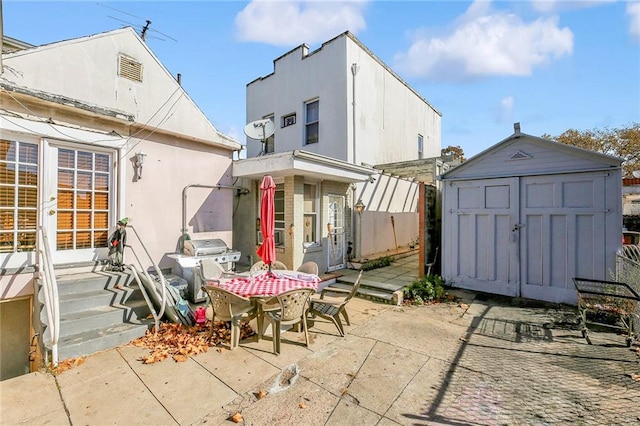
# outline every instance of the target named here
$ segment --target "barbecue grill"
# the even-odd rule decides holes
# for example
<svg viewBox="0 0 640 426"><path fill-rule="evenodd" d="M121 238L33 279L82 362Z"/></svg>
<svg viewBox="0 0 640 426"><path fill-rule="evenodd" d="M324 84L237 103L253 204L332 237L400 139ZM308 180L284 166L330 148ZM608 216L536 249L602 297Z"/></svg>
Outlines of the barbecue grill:
<svg viewBox="0 0 640 426"><path fill-rule="evenodd" d="M187 294L190 300L194 303L198 303L206 300L206 295L201 289L202 283L198 275L194 269L198 267L200 259L207 258L211 258L221 264L225 271L231 271L235 269L235 262L239 261L241 256L241 252L230 249L222 239L205 239L201 240L184 240L183 253L169 256L176 260L176 264L172 271L175 274L183 277L187 282Z"/></svg>

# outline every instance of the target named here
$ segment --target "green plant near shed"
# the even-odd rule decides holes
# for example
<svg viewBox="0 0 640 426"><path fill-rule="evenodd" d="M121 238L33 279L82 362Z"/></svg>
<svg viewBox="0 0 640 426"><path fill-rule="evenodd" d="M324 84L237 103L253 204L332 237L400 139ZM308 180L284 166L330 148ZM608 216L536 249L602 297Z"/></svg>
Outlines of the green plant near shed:
<svg viewBox="0 0 640 426"><path fill-rule="evenodd" d="M392 258L388 256L385 256L380 258L368 261L363 264L362 265L360 269L364 271L366 271L383 267L388 266L393 262Z"/></svg>
<svg viewBox="0 0 640 426"><path fill-rule="evenodd" d="M412 300L414 305L423 305L425 302L439 300L445 297L444 281L441 276L433 275L429 275L419 279L415 280L408 286L404 288L404 298L408 300Z"/></svg>

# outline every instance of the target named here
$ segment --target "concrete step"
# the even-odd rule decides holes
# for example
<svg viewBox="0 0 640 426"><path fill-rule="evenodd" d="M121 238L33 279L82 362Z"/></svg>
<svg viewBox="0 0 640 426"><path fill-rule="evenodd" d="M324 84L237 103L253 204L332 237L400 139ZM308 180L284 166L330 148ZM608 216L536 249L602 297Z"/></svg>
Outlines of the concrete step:
<svg viewBox="0 0 640 426"><path fill-rule="evenodd" d="M91 309L62 314L60 320L60 336L61 338L89 331L103 327L107 324L130 323L139 323L138 318L145 315L149 310L144 300L138 300L124 305L104 305Z"/></svg>
<svg viewBox="0 0 640 426"><path fill-rule="evenodd" d="M67 358L87 355L125 343L143 335L153 321L148 319L150 311L137 284L128 273L109 272L105 271L81 272L73 274L67 270L57 280L59 305L60 325L58 347L58 358L62 360ZM51 337L45 306L41 308L42 340L50 350ZM38 299L42 304L44 299L42 288L38 293Z"/></svg>
<svg viewBox="0 0 640 426"><path fill-rule="evenodd" d="M118 323L77 334L70 335L60 339L58 345L59 346L58 355L60 362L66 359L89 355L103 350L112 348L129 342L137 338L145 335L146 331L153 323L147 325L147 319L139 323L135 324L131 323Z"/></svg>
<svg viewBox="0 0 640 426"><path fill-rule="evenodd" d="M55 277L58 285L58 291L59 295L82 293L94 290L111 289L117 286L124 287L134 282L133 278L129 273L125 273L101 271L95 272L84 272L76 274L69 274Z"/></svg>
<svg viewBox="0 0 640 426"><path fill-rule="evenodd" d="M368 298L398 305L402 303L403 293L404 286L390 283L383 283L363 278L358 289L357 296ZM337 278L336 283L330 286L350 290L351 290L357 276L354 275Z"/></svg>

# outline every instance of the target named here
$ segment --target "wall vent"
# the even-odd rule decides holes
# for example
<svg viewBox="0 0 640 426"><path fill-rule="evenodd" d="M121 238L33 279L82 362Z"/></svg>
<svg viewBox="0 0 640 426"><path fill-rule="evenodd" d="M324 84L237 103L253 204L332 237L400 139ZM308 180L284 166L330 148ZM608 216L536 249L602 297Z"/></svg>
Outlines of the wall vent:
<svg viewBox="0 0 640 426"><path fill-rule="evenodd" d="M119 60L118 75L125 78L135 81L142 82L142 64L136 61L132 58L128 57L124 55L120 55Z"/></svg>
<svg viewBox="0 0 640 426"><path fill-rule="evenodd" d="M513 154L510 158L510 160L515 160L529 159L533 158L529 155L521 151L516 152L518 153Z"/></svg>

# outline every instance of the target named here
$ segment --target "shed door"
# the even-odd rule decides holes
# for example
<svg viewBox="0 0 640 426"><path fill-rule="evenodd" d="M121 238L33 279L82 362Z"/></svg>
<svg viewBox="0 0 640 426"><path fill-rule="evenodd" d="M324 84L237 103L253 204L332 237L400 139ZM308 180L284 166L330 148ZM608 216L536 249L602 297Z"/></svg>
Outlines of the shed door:
<svg viewBox="0 0 640 426"><path fill-rule="evenodd" d="M443 244L446 248L445 256L448 258L446 275L462 287L472 289L513 296L517 295L519 278L517 229L518 219L518 178L502 178L486 180L453 182L451 191L447 191L446 212L449 225L445 231Z"/></svg>
<svg viewBox="0 0 640 426"><path fill-rule="evenodd" d="M546 301L568 303L575 303L576 297L572 281L573 276L597 277L607 275L602 271L605 255L605 178L602 174L580 174L524 177L521 181L520 237L521 241L521 296Z"/></svg>

